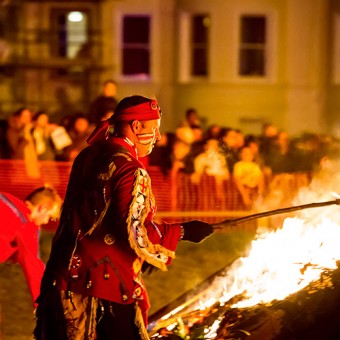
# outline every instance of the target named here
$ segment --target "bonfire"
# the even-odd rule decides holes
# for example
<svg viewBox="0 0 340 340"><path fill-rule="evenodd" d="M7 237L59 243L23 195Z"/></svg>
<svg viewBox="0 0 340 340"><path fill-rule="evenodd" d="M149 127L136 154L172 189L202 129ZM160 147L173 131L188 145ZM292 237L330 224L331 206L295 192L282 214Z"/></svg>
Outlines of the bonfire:
<svg viewBox="0 0 340 340"><path fill-rule="evenodd" d="M334 206L323 204L324 198L335 197L329 190L326 194L317 195L314 182L310 187L303 190L295 200L313 198L320 202L321 208L303 210L294 216L285 218L282 226L275 230L269 230L259 227L247 256L240 258L210 279L203 289L187 294L185 302L150 323L150 335L152 339L171 339L171 334L177 339L257 339L261 340L280 339L284 340L303 339L334 340L340 338L340 313L337 309L340 304L340 235L340 217L339 196L334 202ZM164 329L168 335L162 336Z"/></svg>

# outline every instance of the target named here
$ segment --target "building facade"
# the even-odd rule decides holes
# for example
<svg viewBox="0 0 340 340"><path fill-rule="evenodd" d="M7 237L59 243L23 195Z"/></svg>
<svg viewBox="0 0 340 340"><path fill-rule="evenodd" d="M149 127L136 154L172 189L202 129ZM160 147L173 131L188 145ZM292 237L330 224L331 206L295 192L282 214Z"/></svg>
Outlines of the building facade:
<svg viewBox="0 0 340 340"><path fill-rule="evenodd" d="M24 104L34 110L45 109L56 119L75 111L86 111L90 102L98 95L102 81L113 78L118 82L118 98L133 94L140 94L157 98L164 112L163 130L172 131L183 118L186 109L194 107L204 119L207 126L214 123L238 128L247 133L259 133L264 122L271 122L292 134L308 131L339 134L340 110L340 3L336 0L105 0L90 1L8 0L2 2L0 13L0 114L3 118Z"/></svg>

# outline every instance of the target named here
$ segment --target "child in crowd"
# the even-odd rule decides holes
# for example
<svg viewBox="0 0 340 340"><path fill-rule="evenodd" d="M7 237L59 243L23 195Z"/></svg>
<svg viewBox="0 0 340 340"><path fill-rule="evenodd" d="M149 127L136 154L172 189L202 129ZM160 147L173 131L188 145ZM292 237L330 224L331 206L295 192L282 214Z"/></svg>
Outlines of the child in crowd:
<svg viewBox="0 0 340 340"><path fill-rule="evenodd" d="M263 195L264 185L264 177L261 169L259 165L254 160L254 155L249 147L244 146L240 151L240 161L236 162L234 166L234 173L233 173L236 186L240 193L244 204L246 209L250 209L255 199Z"/></svg>

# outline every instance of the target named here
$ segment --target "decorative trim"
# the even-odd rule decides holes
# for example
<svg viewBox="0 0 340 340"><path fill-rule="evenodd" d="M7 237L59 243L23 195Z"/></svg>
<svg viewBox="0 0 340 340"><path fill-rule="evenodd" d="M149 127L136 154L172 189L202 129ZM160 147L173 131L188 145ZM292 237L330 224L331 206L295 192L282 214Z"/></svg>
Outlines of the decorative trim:
<svg viewBox="0 0 340 340"><path fill-rule="evenodd" d="M147 173L144 169L138 168L135 172L135 181L132 194L133 198L127 220L128 236L130 245L139 257L156 267L164 271L168 270L166 264L169 257L174 258L176 253L165 248L159 244L153 244L148 238L147 232L144 223L146 218L150 212L150 201L153 197L150 186L150 179Z"/></svg>
<svg viewBox="0 0 340 340"><path fill-rule="evenodd" d="M141 340L149 340L149 338L147 330L145 326L145 322L144 320L142 311L138 304L138 302L136 302L135 305L135 324L137 327L139 331L139 335L141 336Z"/></svg>

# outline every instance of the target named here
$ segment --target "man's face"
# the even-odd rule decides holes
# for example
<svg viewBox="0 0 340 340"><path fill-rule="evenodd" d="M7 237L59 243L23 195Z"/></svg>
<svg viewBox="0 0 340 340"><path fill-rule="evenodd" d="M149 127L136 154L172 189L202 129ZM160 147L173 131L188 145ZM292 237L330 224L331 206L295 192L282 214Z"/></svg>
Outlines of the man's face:
<svg viewBox="0 0 340 340"><path fill-rule="evenodd" d="M154 146L157 141L161 139L161 135L159 130L160 126L160 118L155 120L151 120L142 122L137 122L139 123L137 131L135 132L136 138L136 143L135 143L139 157L143 157L151 153Z"/></svg>
<svg viewBox="0 0 340 340"><path fill-rule="evenodd" d="M32 113L29 109L25 109L21 112L20 119L21 121L24 125L27 124L31 123L32 119Z"/></svg>
<svg viewBox="0 0 340 340"><path fill-rule="evenodd" d="M104 90L104 96L109 97L115 97L117 92L117 88L116 84L109 82L106 85L105 83Z"/></svg>
<svg viewBox="0 0 340 340"><path fill-rule="evenodd" d="M50 222L50 220L55 220L59 215L60 206L61 202L59 200L55 202L47 204L43 204L36 206L32 206L31 209L31 217L36 225L40 226L46 224Z"/></svg>

